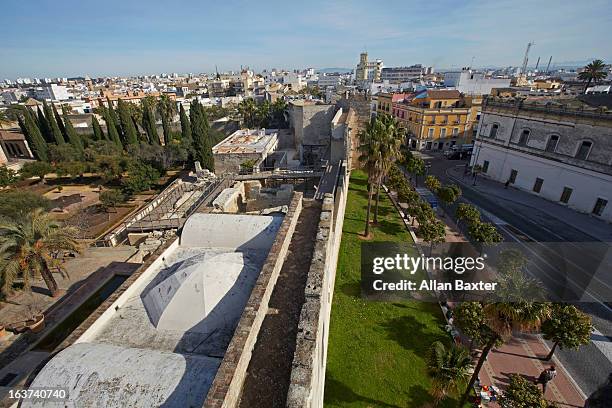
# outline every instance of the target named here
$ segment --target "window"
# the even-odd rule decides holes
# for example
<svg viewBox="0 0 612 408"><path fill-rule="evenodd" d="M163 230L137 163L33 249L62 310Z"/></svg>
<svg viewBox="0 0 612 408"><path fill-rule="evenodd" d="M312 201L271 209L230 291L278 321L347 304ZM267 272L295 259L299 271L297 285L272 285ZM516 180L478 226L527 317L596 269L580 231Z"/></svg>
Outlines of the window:
<svg viewBox="0 0 612 408"><path fill-rule="evenodd" d="M560 202L563 203L567 204L569 202L573 189L568 187L564 187L562 194L560 198Z"/></svg>
<svg viewBox="0 0 612 408"><path fill-rule="evenodd" d="M575 158L583 160L587 160L589 154L592 146L592 142L588 141L583 141L580 146L577 152Z"/></svg>
<svg viewBox="0 0 612 408"><path fill-rule="evenodd" d="M592 211L594 215L600 216L602 215L605 208L608 202L608 201L602 198L598 198Z"/></svg>
<svg viewBox="0 0 612 408"><path fill-rule="evenodd" d="M430 137L430 138L434 136L434 128L429 128L428 131L428 137Z"/></svg>
<svg viewBox="0 0 612 408"><path fill-rule="evenodd" d="M519 138L518 144L523 146L527 145L528 140L530 133L530 131L528 130L523 130Z"/></svg>
<svg viewBox="0 0 612 408"><path fill-rule="evenodd" d="M452 133L453 136L457 136L459 132L459 128L453 128Z"/></svg>
<svg viewBox="0 0 612 408"><path fill-rule="evenodd" d="M512 169L510 174L509 181L512 185L513 184L517 181L516 180L518 174L518 171L514 169Z"/></svg>
<svg viewBox="0 0 612 408"><path fill-rule="evenodd" d="M558 135L551 135L548 140L545 150L548 152L555 152L560 138Z"/></svg>
<svg viewBox="0 0 612 408"><path fill-rule="evenodd" d="M498 124L493 124L488 137L495 138L498 132L499 126Z"/></svg>
<svg viewBox="0 0 612 408"><path fill-rule="evenodd" d="M447 129L446 128L442 128L440 132L440 137L442 138L446 137L446 133Z"/></svg>
<svg viewBox="0 0 612 408"><path fill-rule="evenodd" d="M533 191L537 193L540 193L543 183L544 180L540 178L536 178L533 188Z"/></svg>
<svg viewBox="0 0 612 408"><path fill-rule="evenodd" d="M489 161L486 161L486 159L483 163L482 167L482 171L483 173L487 173L489 166Z"/></svg>

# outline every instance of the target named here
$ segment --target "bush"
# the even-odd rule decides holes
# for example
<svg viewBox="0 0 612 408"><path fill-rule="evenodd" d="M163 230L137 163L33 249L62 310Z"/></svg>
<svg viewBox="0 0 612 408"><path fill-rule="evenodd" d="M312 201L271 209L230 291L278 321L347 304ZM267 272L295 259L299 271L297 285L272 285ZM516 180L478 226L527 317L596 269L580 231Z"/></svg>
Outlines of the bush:
<svg viewBox="0 0 612 408"><path fill-rule="evenodd" d="M47 174L51 173L53 169L49 163L40 161L36 161L32 162L28 162L24 164L20 171L21 178L39 177L41 182L44 182L44 179Z"/></svg>
<svg viewBox="0 0 612 408"><path fill-rule="evenodd" d="M115 208L119 204L125 202L125 197L123 193L119 190L115 189L106 190L101 192L99 196L100 201L103 207L107 212L110 207Z"/></svg>
<svg viewBox="0 0 612 408"><path fill-rule="evenodd" d="M127 167L128 178L123 178L121 182L124 190L128 194L132 194L148 190L159 180L160 176L159 172L153 166L137 161L130 162Z"/></svg>
<svg viewBox="0 0 612 408"><path fill-rule="evenodd" d="M4 166L0 166L0 187L6 187L13 184L18 180L17 173L13 170Z"/></svg>
<svg viewBox="0 0 612 408"><path fill-rule="evenodd" d="M51 205L50 201L42 196L31 191L17 190L6 191L0 192L0 217L2 217L14 220L22 217L34 210L34 209L41 208L45 210L49 210Z"/></svg>

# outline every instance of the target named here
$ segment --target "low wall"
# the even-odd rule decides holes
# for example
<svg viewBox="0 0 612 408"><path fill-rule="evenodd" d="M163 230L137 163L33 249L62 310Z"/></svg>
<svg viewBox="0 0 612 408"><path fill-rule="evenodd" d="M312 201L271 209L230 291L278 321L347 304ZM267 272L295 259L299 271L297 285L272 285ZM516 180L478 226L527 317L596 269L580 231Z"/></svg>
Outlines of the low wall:
<svg viewBox="0 0 612 408"><path fill-rule="evenodd" d="M341 169L341 174L337 182L334 196L329 193L325 194L318 228L313 256L306 284L305 292L306 300L301 311L290 383L287 399L287 408L316 408L323 407L327 349L331 308L337 263L348 190L348 174L345 162Z"/></svg>
<svg viewBox="0 0 612 408"><path fill-rule="evenodd" d="M282 267L302 208L302 193L296 192L293 196L287 213L278 231L277 235L255 285L220 366L204 403L204 407L218 408L223 407L235 407L238 403L253 350L262 323L268 311L268 303Z"/></svg>

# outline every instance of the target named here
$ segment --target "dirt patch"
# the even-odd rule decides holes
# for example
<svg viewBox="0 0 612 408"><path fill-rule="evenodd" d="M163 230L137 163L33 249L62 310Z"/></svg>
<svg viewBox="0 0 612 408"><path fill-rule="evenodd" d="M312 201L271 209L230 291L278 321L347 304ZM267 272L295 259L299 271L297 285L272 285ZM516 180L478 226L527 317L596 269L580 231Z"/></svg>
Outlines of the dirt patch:
<svg viewBox="0 0 612 408"><path fill-rule="evenodd" d="M321 206L320 202L312 201L304 201L304 207L298 219L296 228L290 244L287 256L269 302L269 312L263 321L247 372L239 407L258 408L275 408L285 407L289 385L300 313L305 300L304 291L312 257Z"/></svg>
<svg viewBox="0 0 612 408"><path fill-rule="evenodd" d="M72 205L82 202L81 194L77 193L78 194L65 195L51 200L51 209L58 209L63 210Z"/></svg>

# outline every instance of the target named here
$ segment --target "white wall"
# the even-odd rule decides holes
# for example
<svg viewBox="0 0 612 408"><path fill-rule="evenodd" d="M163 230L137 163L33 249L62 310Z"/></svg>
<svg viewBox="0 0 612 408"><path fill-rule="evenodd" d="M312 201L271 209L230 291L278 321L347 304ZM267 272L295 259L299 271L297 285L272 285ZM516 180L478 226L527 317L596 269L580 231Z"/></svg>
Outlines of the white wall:
<svg viewBox="0 0 612 408"><path fill-rule="evenodd" d="M490 162L485 176L500 182L504 183L509 179L511 170L516 169L518 173L514 187L530 192L552 201L558 202L565 186L574 189L567 205L575 210L591 214L597 198L602 198L609 201L600 218L612 222L612 176L550 160L540 157L506 149L485 143L481 143L476 146L474 158L481 167L486 160ZM533 188L536 178L544 179L540 194L533 192Z"/></svg>

